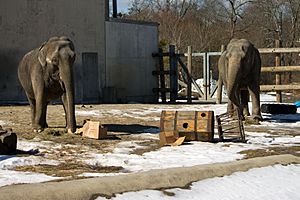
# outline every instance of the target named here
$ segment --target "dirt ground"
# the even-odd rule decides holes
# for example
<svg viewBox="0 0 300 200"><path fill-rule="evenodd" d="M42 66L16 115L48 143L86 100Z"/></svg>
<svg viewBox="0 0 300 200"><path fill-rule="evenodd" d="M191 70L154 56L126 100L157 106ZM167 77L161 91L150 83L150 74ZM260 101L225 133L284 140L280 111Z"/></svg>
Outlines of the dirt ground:
<svg viewBox="0 0 300 200"><path fill-rule="evenodd" d="M118 143L126 141L138 140L140 145L144 147L134 150L133 154L140 154L160 148L158 140L148 139L140 137L135 133L141 133L146 129L154 128L159 129L159 121L144 120L126 116L121 116L112 114L111 116L76 116L77 126L82 128L83 121L87 119L99 121L108 129L108 138L103 140L97 140L85 138L79 135L65 133L65 122L64 111L62 105L49 105L47 111L47 122L50 127L46 129L41 133L33 133L31 126L30 106L0 106L0 122L4 122L3 128L12 128L17 135L19 140L22 139L38 141L49 141L63 146L58 150L54 149L43 149L38 153L48 159L63 161L63 163L54 168L50 165L20 166L15 169L18 171L27 171L44 173L52 176L78 178L77 175L86 172L95 172L100 173L119 172L123 167L113 166L109 167L88 165L77 160L78 154L83 154L87 152L102 153L111 152ZM121 105L109 105L76 105L76 111L89 111L94 110L109 111L113 109L118 110L126 109L129 105L125 104ZM152 105L136 105L134 104L129 106L132 109L141 109L141 107L152 107Z"/></svg>
<svg viewBox="0 0 300 200"><path fill-rule="evenodd" d="M77 126L82 127L84 120L88 119L98 121L103 125L108 128L108 140L95 140L83 138L78 135L65 134L65 118L62 105L49 105L47 111L47 122L49 126L43 133L33 133L31 126L30 106L0 106L0 120L8 123L2 127L11 128L16 132L19 138L29 139L38 138L56 142L72 144L83 144L90 145L96 148L99 146L100 151L106 145L112 145L121 141L130 140L130 134L135 133L139 133L148 128L159 128L159 121L155 121L132 118L131 117L114 115L109 116L76 116ZM76 111L84 111L99 110L108 112L112 109L116 109L120 110L128 108L129 104L111 105L104 104L102 105L76 105ZM131 109L152 106L150 105L146 105L134 104L129 106Z"/></svg>
<svg viewBox="0 0 300 200"><path fill-rule="evenodd" d="M76 118L78 127L82 126L84 120L88 119L100 121L108 130L108 139L102 140L96 140L83 138L79 135L69 134L65 133L65 119L63 109L61 105L48 105L47 121L50 128L41 133L33 133L31 126L30 106L0 106L0 122L4 122L3 128L11 128L17 133L19 140L22 139L38 141L49 141L56 144L61 144L62 147L58 150L53 149L49 150L45 149L40 150L40 154L47 158L62 161L55 169L49 165L25 166L17 167L16 170L25 171L39 172L54 176L65 177L78 178L78 175L84 172L101 172L105 173L112 172L119 172L123 168L116 166L106 167L89 165L77 160L78 154L84 155L87 152L104 153L111 152L118 143L126 141L138 140L142 148L133 151L132 153L141 155L146 152L156 150L160 148L158 140L141 137L138 133L144 133L145 130L154 128L159 131L159 113L152 112L148 113L143 117L136 118L131 115L125 115L121 113L110 112L113 110L118 110L135 109L141 113L145 109L158 109L164 107L160 105L134 104L104 104L100 105L76 105L76 111L91 111L98 110L107 114L97 116L93 115L83 116L77 115ZM299 146L283 147L243 152L247 154L246 158L250 158L288 153L299 156ZM268 133L270 131L265 128L254 128L246 124L245 126L247 131L251 131ZM299 130L290 130L289 135L299 135ZM286 130L280 130L275 134L286 134ZM172 107L176 109L176 105L168 105L168 108Z"/></svg>

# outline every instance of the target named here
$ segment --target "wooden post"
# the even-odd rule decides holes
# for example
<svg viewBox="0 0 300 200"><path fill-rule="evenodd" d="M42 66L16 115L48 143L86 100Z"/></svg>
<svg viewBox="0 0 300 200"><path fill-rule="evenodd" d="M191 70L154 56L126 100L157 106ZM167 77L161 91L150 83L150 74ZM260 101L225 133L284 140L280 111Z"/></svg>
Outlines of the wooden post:
<svg viewBox="0 0 300 200"><path fill-rule="evenodd" d="M205 85L207 97L206 98L207 101L210 97L210 80L211 82L210 76L211 78L210 73L210 57L209 53L207 53L206 64L206 76Z"/></svg>
<svg viewBox="0 0 300 200"><path fill-rule="evenodd" d="M171 103L175 103L177 98L178 88L178 70L177 57L175 51L175 47L174 45L170 45L169 48L169 54L170 72L170 87L171 91L170 96L170 101Z"/></svg>
<svg viewBox="0 0 300 200"><path fill-rule="evenodd" d="M192 72L192 46L188 46L188 52L187 63L188 73L191 74ZM192 102L192 82L190 77L192 76L188 76L187 91L187 102L190 103Z"/></svg>
<svg viewBox="0 0 300 200"><path fill-rule="evenodd" d="M222 89L223 85L222 80L220 78L220 73L219 75L218 85L217 88L218 86L217 91L217 97L216 102L217 104L221 104L222 102L222 91L223 87ZM225 45L221 45L221 52L222 54L225 50ZM219 73L221 72L217 72Z"/></svg>
<svg viewBox="0 0 300 200"><path fill-rule="evenodd" d="M275 64L276 67L279 67L281 64L281 58L280 53L276 53ZM278 103L282 102L282 96L281 91L277 91L276 94L276 102L280 102ZM276 73L276 85L281 85L281 75L280 73ZM275 42L275 46L276 48L280 48L281 44L280 40L276 40Z"/></svg>
<svg viewBox="0 0 300 200"><path fill-rule="evenodd" d="M208 55L207 57L207 52L205 52L204 58L203 73L203 84L204 96L204 100L207 100L208 98L207 84L206 86L207 83L207 69L208 71L207 66L208 59L207 61Z"/></svg>
<svg viewBox="0 0 300 200"><path fill-rule="evenodd" d="M166 89L165 82L164 66L163 55L163 49L161 48L159 48L159 66L160 76L159 74L160 78L160 88L162 89L161 92L161 97L162 103L166 103L166 94L165 87Z"/></svg>

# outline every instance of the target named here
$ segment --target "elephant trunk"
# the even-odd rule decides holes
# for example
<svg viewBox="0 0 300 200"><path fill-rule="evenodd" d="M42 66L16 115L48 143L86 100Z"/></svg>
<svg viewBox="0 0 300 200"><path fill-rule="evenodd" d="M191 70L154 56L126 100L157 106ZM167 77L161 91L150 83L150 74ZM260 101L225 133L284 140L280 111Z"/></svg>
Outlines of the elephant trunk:
<svg viewBox="0 0 300 200"><path fill-rule="evenodd" d="M76 130L75 110L74 99L74 90L73 79L72 68L72 64L69 63L65 61L62 65L60 72L61 79L63 82L64 87L65 91L64 104L66 113L66 120L68 132L75 132Z"/></svg>
<svg viewBox="0 0 300 200"><path fill-rule="evenodd" d="M227 84L226 89L227 87L228 98L231 100L235 107L239 109L239 111L240 113L241 105L239 98L239 95L240 85L239 85L241 77L241 64L240 60L236 59L229 59L228 65L227 78Z"/></svg>

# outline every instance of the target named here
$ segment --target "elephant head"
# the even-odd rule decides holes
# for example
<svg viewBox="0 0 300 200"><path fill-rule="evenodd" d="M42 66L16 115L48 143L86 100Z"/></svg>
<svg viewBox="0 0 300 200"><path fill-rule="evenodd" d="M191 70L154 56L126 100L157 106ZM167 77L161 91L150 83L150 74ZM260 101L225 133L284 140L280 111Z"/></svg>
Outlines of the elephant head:
<svg viewBox="0 0 300 200"><path fill-rule="evenodd" d="M45 79L48 79L49 82L54 81L58 81L60 84L63 92L62 97L63 102L66 116L66 120L68 132L75 132L76 128L74 100L73 70L72 70L76 54L75 56L74 46L71 40L66 37L52 37L39 48L38 56L38 60L43 69Z"/></svg>

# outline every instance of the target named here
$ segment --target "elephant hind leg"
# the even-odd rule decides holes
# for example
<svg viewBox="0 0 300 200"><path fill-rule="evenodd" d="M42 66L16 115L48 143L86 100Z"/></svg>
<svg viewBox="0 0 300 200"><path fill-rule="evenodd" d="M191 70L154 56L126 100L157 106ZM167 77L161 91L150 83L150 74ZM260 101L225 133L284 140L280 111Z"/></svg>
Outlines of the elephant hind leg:
<svg viewBox="0 0 300 200"><path fill-rule="evenodd" d="M263 119L261 115L260 104L260 94L259 85L250 85L249 87L249 91L251 96L252 102L252 118L256 120L261 121Z"/></svg>
<svg viewBox="0 0 300 200"><path fill-rule="evenodd" d="M249 99L249 91L244 89L241 89L241 102L243 109L243 115L248 116L250 116L248 105Z"/></svg>
<svg viewBox="0 0 300 200"><path fill-rule="evenodd" d="M48 125L46 119L47 112L47 108L48 102L46 102L42 109L42 113L41 124L42 128L48 128Z"/></svg>

